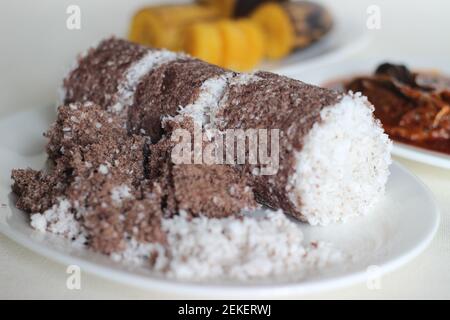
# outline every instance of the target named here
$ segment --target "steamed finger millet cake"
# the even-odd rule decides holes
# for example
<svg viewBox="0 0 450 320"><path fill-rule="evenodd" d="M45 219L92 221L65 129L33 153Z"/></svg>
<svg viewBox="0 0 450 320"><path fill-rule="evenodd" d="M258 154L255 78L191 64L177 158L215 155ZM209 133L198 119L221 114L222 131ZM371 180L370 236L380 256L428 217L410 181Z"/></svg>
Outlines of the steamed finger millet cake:
<svg viewBox="0 0 450 320"><path fill-rule="evenodd" d="M114 259L144 265L156 272L178 279L198 280L225 279L242 281L273 277L301 279L317 269L340 265L346 255L330 244L303 239L299 224L284 214L314 225L341 222L367 213L383 194L388 175L391 143L372 114L373 109L364 97L354 94L343 95L271 73L238 74L189 57L162 50L149 49L111 37L85 53L64 80L57 120L47 132L49 166L42 170L13 170L13 190L18 197L16 207L30 213L33 228L65 236L75 243L108 255ZM170 156L175 143L172 137L177 128L191 130L195 124L206 132L213 129L222 132L231 129L279 129L279 169L274 175L259 175L259 165L175 164ZM202 149L212 142L203 140Z"/></svg>

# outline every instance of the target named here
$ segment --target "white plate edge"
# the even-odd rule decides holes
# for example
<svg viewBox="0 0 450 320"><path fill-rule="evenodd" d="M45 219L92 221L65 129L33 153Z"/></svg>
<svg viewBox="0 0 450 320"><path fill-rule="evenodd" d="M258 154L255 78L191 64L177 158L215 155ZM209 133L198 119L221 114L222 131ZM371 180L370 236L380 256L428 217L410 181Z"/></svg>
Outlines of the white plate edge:
<svg viewBox="0 0 450 320"><path fill-rule="evenodd" d="M277 297L291 295L302 295L329 291L362 283L367 280L367 272L361 271L334 278L329 278L307 282L300 282L293 284L268 285L264 284L252 285L214 285L187 283L169 279L159 279L148 277L143 281L143 276L130 274L105 267L85 260L61 253L56 250L34 242L27 236L15 234L8 229L5 224L0 223L0 231L9 238L22 246L51 260L64 265L79 265L83 271L106 280L146 290L156 290L160 292L169 293L177 292L177 294L190 296L215 298L224 297L232 297L236 299L244 299L249 297L258 298ZM421 240L419 245L407 252L380 266L378 273L381 276L396 270L416 257L428 247L437 232L440 222L440 210L430 189L416 176L400 164L394 162L400 171L409 176L419 184L433 205L432 211L434 215L433 225L427 236ZM107 269L110 276L102 275L102 269ZM154 285L154 288L150 288L150 284Z"/></svg>

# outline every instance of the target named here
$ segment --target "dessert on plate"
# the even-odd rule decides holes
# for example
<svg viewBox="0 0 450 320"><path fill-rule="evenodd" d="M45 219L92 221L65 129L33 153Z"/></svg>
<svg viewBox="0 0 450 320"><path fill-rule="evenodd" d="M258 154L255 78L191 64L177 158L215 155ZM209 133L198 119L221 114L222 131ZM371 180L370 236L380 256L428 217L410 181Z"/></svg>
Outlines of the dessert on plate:
<svg viewBox="0 0 450 320"><path fill-rule="evenodd" d="M57 119L46 133L49 165L42 170L18 169L12 172L18 208L30 213L31 225L36 229L63 235L76 243L120 260L144 263L153 270L174 278L194 280L218 279L251 280L273 276L295 278L305 277L310 269L337 264L346 255L328 243L304 241L300 227L289 216L313 225L327 225L367 214L383 194L389 171L391 142L373 115L373 108L366 98L357 94L343 94L267 72L241 74L217 67L183 54L143 47L117 38L109 38L80 56L63 81ZM234 151L231 161L219 156L217 146L233 132L258 132L268 131L266 156L272 163L250 161L250 152L246 150L243 163L239 162L239 154ZM186 132L195 137L196 130L203 134L197 149L188 154L189 163L175 162L173 156L179 145L179 132ZM199 151L205 161L205 150L214 150L216 163L197 162Z"/></svg>

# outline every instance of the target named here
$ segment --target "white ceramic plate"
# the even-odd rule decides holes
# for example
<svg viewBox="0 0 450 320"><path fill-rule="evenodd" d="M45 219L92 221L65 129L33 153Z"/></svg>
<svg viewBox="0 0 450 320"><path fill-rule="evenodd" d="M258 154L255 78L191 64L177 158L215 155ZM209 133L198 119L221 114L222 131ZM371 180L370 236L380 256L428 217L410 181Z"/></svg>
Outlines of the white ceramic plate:
<svg viewBox="0 0 450 320"><path fill-rule="evenodd" d="M450 169L450 156L442 153L433 151L418 147L398 142L394 143L393 153L398 156L404 158L427 164L446 169Z"/></svg>
<svg viewBox="0 0 450 320"><path fill-rule="evenodd" d="M426 59L407 57L409 58L387 57L381 58L374 58L366 60L348 60L340 63L326 64L309 68L303 69L302 72L290 76L305 82L317 85L322 86L331 80L343 79L353 75L372 73L380 63L387 61L406 65L412 69L425 70L438 70L445 74L450 74L450 65L447 59ZM408 145L403 143L395 142L393 150L394 155L411 160L446 169L450 169L450 156L443 153L431 151L423 148Z"/></svg>
<svg viewBox="0 0 450 320"><path fill-rule="evenodd" d="M198 284L164 279L143 268L131 267L116 263L104 256L82 249L75 249L63 238L50 234L45 234L35 231L30 227L27 215L14 208L14 198L10 190L10 172L12 168L41 168L45 161L44 147L46 142L42 135L54 117L54 108L41 108L12 115L0 121L0 231L10 238L37 253L67 265L72 264L80 266L83 271L111 280L151 290L185 294L194 297L218 298L222 297L247 298L271 298L290 294L309 293L327 290L366 281L373 276L374 269L378 276L395 269L406 263L423 251L431 241L437 229L439 221L439 213L431 194L421 182L398 164L393 164L385 198L378 205L368 216L359 218L346 224L323 227L312 227L305 224L300 224L307 240L317 239L331 242L346 253L352 256L351 263L312 275L302 282L284 283L269 279L257 284ZM378 266L371 269L367 272L369 266Z"/></svg>
<svg viewBox="0 0 450 320"><path fill-rule="evenodd" d="M316 43L305 49L295 52L283 59L275 61L266 61L261 65L257 69L269 71L288 76L299 74L304 69L322 65L326 63L333 63L362 50L369 44L370 40L365 23L354 17L349 20L347 16L343 16L334 11L335 17L335 24L332 30L322 39Z"/></svg>

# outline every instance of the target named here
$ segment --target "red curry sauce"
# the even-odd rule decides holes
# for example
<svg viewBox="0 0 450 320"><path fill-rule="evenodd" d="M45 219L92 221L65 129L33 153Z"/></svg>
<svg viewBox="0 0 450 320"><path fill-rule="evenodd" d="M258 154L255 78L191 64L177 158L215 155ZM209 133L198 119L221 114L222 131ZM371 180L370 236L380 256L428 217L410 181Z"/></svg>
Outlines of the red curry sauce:
<svg viewBox="0 0 450 320"><path fill-rule="evenodd" d="M359 92L368 97L369 101L375 106L375 115L382 123L385 130L392 139L409 144L445 153L450 155L450 79L436 73L413 73L403 66L385 63L379 66L373 75L356 77L347 81L340 82L339 87L331 85L335 88L347 91Z"/></svg>

